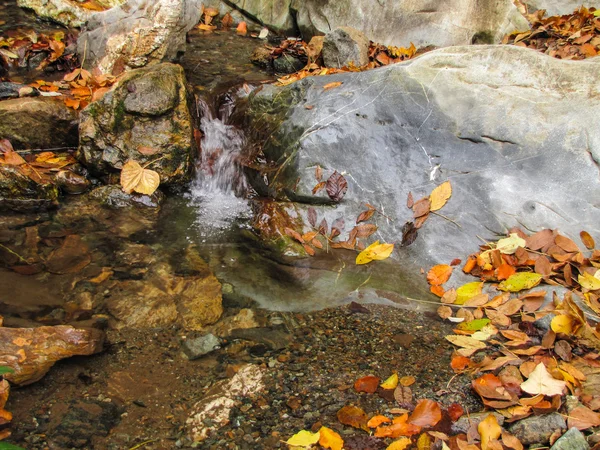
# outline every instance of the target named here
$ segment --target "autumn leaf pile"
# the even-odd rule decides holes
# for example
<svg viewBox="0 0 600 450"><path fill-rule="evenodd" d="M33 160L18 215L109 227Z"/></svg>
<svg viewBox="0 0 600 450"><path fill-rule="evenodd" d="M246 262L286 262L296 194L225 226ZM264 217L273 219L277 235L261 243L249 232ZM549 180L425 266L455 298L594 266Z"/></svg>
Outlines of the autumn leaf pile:
<svg viewBox="0 0 600 450"><path fill-rule="evenodd" d="M76 37L72 34L66 34L62 31L57 31L51 35L39 34L32 30L9 30L5 36L0 37L0 65L7 67L27 67L29 59L41 53L46 56L36 69L41 70L51 66L60 71L65 70L71 70L78 65L77 56L73 53L65 53L66 47L75 43Z"/></svg>
<svg viewBox="0 0 600 450"><path fill-rule="evenodd" d="M591 57L597 56L600 51L600 11L592 7L588 9L583 6L569 15L545 17L545 10L539 10L534 13L528 13L525 6L516 2L521 12L531 24L531 29L523 32L517 31L505 36L502 44L511 44L541 51L555 58L580 60Z"/></svg>

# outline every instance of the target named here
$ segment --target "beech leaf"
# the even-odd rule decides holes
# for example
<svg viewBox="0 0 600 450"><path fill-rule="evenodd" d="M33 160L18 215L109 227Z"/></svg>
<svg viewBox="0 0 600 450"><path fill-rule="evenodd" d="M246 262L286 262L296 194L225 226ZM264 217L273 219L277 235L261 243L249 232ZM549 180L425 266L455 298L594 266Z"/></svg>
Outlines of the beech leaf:
<svg viewBox="0 0 600 450"><path fill-rule="evenodd" d="M554 317L551 321L551 329L556 333L572 334L573 328L573 319L567 315L562 314Z"/></svg>
<svg viewBox="0 0 600 450"><path fill-rule="evenodd" d="M325 186L327 194L332 200L337 202L341 201L345 194L348 188L347 182L343 175L336 171L328 178Z"/></svg>
<svg viewBox="0 0 600 450"><path fill-rule="evenodd" d="M431 286L438 286L443 284L447 282L451 275L453 270L451 266L443 264L434 266L430 269L427 275L427 280Z"/></svg>
<svg viewBox="0 0 600 450"><path fill-rule="evenodd" d="M542 279L542 275L537 273L525 272L520 272L511 276L507 279L501 282L498 287L499 290L511 292L518 292L522 290L529 289L536 286L540 283Z"/></svg>
<svg viewBox="0 0 600 450"><path fill-rule="evenodd" d="M600 279L586 272L584 272L578 276L578 281L581 286L586 289L594 291L600 289Z"/></svg>
<svg viewBox="0 0 600 450"><path fill-rule="evenodd" d="M442 419L442 412L438 403L429 399L420 399L418 402L414 410L408 420L409 423L423 427L433 427Z"/></svg>
<svg viewBox="0 0 600 450"><path fill-rule="evenodd" d="M403 437L391 443L386 449L387 450L404 450L411 444L411 440L407 437Z"/></svg>
<svg viewBox="0 0 600 450"><path fill-rule="evenodd" d="M394 244L380 244L378 240L372 244L359 253L356 259L356 264L359 265L366 264L374 260L384 260L390 256L394 248Z"/></svg>
<svg viewBox="0 0 600 450"><path fill-rule="evenodd" d="M295 434L286 441L287 444L291 446L309 448L313 445L319 442L320 436L320 432L313 433L306 430L302 430Z"/></svg>
<svg viewBox="0 0 600 450"><path fill-rule="evenodd" d="M480 294L483 286L483 282L471 282L463 285L459 287L456 291L456 297L455 304L462 305L468 300Z"/></svg>
<svg viewBox="0 0 600 450"><path fill-rule="evenodd" d="M344 442L340 435L332 429L322 426L319 431L320 437L318 442L320 446L333 450L342 450Z"/></svg>
<svg viewBox="0 0 600 450"><path fill-rule="evenodd" d="M433 189L430 195L430 203L431 201L430 210L432 211L436 211L442 208L446 203L451 196L452 192L452 189L450 181L447 181Z"/></svg>
<svg viewBox="0 0 600 450"><path fill-rule="evenodd" d="M550 396L557 395L562 395L563 391L566 386L566 382L561 380L557 380L550 375L543 363L538 363L534 370L530 374L528 380L520 384L520 386L523 391L533 395L541 394Z"/></svg>
<svg viewBox="0 0 600 450"><path fill-rule="evenodd" d="M509 237L502 239L498 240L495 248L504 254L514 254L519 247L526 247L526 241L515 233L511 233Z"/></svg>
<svg viewBox="0 0 600 450"><path fill-rule="evenodd" d="M383 382L380 386L381 388L386 389L395 389L398 384L399 380L398 374L394 373Z"/></svg>

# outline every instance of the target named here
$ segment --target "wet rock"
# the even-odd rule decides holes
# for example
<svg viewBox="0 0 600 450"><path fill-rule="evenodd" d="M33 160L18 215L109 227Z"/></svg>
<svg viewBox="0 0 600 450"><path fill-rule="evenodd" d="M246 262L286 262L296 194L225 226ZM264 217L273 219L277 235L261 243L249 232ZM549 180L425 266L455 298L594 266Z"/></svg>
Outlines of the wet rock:
<svg viewBox="0 0 600 450"><path fill-rule="evenodd" d="M289 55L284 54L274 60L273 61L273 67L274 71L278 73L289 74L296 72L302 69L306 64L299 58Z"/></svg>
<svg viewBox="0 0 600 450"><path fill-rule="evenodd" d="M369 61L368 57L369 43L369 39L361 32L355 29L348 27L339 27L325 35L322 52L325 66L339 68L351 65L358 67L366 65Z"/></svg>
<svg viewBox="0 0 600 450"><path fill-rule="evenodd" d="M65 170L60 170L56 175L55 179L56 183L60 189L64 192L68 194L81 194L86 192L90 189L91 185L90 181L84 176L71 171Z"/></svg>
<svg viewBox="0 0 600 450"><path fill-rule="evenodd" d="M182 183L189 179L196 147L193 137L192 119L188 105L188 94L183 70L180 66L166 63L132 71L123 76L114 89L107 93L98 101L92 103L81 112L80 135L80 144L77 158L95 174L106 179L108 175L118 173L126 161L134 160L159 173L162 186Z"/></svg>
<svg viewBox="0 0 600 450"><path fill-rule="evenodd" d="M39 183L24 175L17 167L13 166L0 165L0 209L5 209L22 212L41 210L56 207L58 204L59 191L57 186L51 183Z"/></svg>
<svg viewBox="0 0 600 450"><path fill-rule="evenodd" d="M250 179L256 191L279 199L296 201L288 215L305 224L309 232L308 209L315 209L319 224L324 217L330 226L339 217L352 224L364 209L363 202L381 206L396 221L375 220L379 240L394 243L402 234L403 224L413 218L404 201L411 190L416 199L429 194L434 187L451 178L453 195L441 212L462 227L440 217L430 217L420 230L414 243L392 254L392 260L384 262L413 273L465 254L465 248L473 248L476 236L490 236L490 230L501 233L513 226L534 230L545 228L557 229L575 239L582 228L600 235L596 200L600 195L598 164L600 160L600 129L585 126L589 111L600 115L600 100L596 94L600 79L600 60L591 59L575 64L513 46L470 46L435 50L409 61L373 71L335 75L326 79L310 77L283 88L266 86L249 102L250 128L268 130L269 141L262 149L269 162L285 163L276 180L280 188L275 190L272 177L265 184L256 175ZM324 181L335 171L347 173L348 190L344 198L333 207L325 189L314 195L316 164L322 168ZM414 298L427 288L425 281L412 279L413 287L402 294ZM449 287L459 286L469 278L458 272ZM323 85L337 80L344 84L324 93ZM534 102L542 97L553 105L548 109ZM586 112L572 108L572 104L586 104ZM340 238L346 239L351 228L346 226ZM560 76L560 87L552 84ZM556 111L565 111L559 120ZM416 193L413 186L423 186Z"/></svg>
<svg viewBox="0 0 600 450"><path fill-rule="evenodd" d="M207 328L207 329L218 336L223 337L229 336L234 329L242 329L255 328L260 326L253 310L247 308L243 308L235 315L222 318L219 322L212 326Z"/></svg>
<svg viewBox="0 0 600 450"><path fill-rule="evenodd" d="M261 46L256 48L252 54L250 58L251 62L256 65L266 70L273 70L273 61L271 57L271 51L266 48Z"/></svg>
<svg viewBox="0 0 600 450"><path fill-rule="evenodd" d="M586 440L585 436L576 428L571 428L556 441L549 450L589 450L590 446Z"/></svg>
<svg viewBox="0 0 600 450"><path fill-rule="evenodd" d="M509 432L515 435L524 445L539 444L548 444L551 434L558 430L566 430L567 426L564 418L558 413L552 413L547 415L533 416L528 417L517 422L508 427Z"/></svg>
<svg viewBox="0 0 600 450"><path fill-rule="evenodd" d="M186 339L182 344L182 348L186 356L191 360L197 359L221 347L221 341L213 334L206 334L198 337Z"/></svg>
<svg viewBox="0 0 600 450"><path fill-rule="evenodd" d="M229 422L231 409L239 402L240 398L255 395L264 389L263 372L257 365L245 365L229 380L224 380L214 385L208 392L205 397L193 406L191 415L186 421L187 432L191 439L196 442L203 441L212 432L216 431Z"/></svg>
<svg viewBox="0 0 600 450"><path fill-rule="evenodd" d="M39 95L39 91L29 86L17 83L11 82L0 82L0 100L12 99L22 97L33 97Z"/></svg>
<svg viewBox="0 0 600 450"><path fill-rule="evenodd" d="M76 400L69 403L57 403L52 407L47 431L48 439L51 448L93 448L92 441L95 436L106 436L114 426L119 423L122 411L112 402L88 399L84 400Z"/></svg>
<svg viewBox="0 0 600 450"><path fill-rule="evenodd" d="M280 329L264 327L260 328L234 329L228 336L229 339L243 339L263 344L274 350L280 350L286 348L291 342L291 335Z"/></svg>
<svg viewBox="0 0 600 450"><path fill-rule="evenodd" d="M13 384L24 385L37 381L44 376L56 361L76 355L90 355L103 351L104 333L96 329L76 329L70 326L46 326L35 328L8 328L0 327L0 365L11 367L15 372L4 376Z"/></svg>
<svg viewBox="0 0 600 450"><path fill-rule="evenodd" d="M120 185L110 185L108 186L101 186L96 188L90 192L90 197L99 201L103 204L112 208L146 207L149 208L159 208L164 201L165 197L163 193L159 190L155 191L152 195L139 194L134 192L130 194L125 193L122 189Z"/></svg>
<svg viewBox="0 0 600 450"><path fill-rule="evenodd" d="M121 282L113 287L107 302L110 313L118 320L117 327L145 328L162 327L179 323L187 330L202 330L205 326L215 323L223 313L220 283L212 274L207 276L183 277L175 276L169 266L165 264L157 264L146 276L145 280L128 280Z"/></svg>
<svg viewBox="0 0 600 450"><path fill-rule="evenodd" d="M65 239L62 245L51 253L46 262L46 267L49 272L57 274L75 273L80 271L90 263L92 259L87 246L79 235L68 235Z"/></svg>
<svg viewBox="0 0 600 450"><path fill-rule="evenodd" d="M97 67L104 73L118 74L122 71L162 62L175 60L179 52L184 50L186 33L199 22L202 2L198 0L188 0L175 2L167 0L161 0L153 2L145 2L138 0L126 0L124 4L108 11L94 14L87 23L86 30L78 38L78 52L82 60L85 59L87 68Z"/></svg>
<svg viewBox="0 0 600 450"><path fill-rule="evenodd" d="M65 0L17 0L18 6L32 10L40 17L54 21L68 27L80 27L84 25L87 20L89 20L96 11L82 6L77 1ZM98 7L107 9L119 4L123 3L124 0L96 0Z"/></svg>
<svg viewBox="0 0 600 450"><path fill-rule="evenodd" d="M77 146L77 139L78 114L73 109L67 108L61 100L42 97L35 98L22 98L0 101L0 138L8 139L15 149L51 148L55 147Z"/></svg>
<svg viewBox="0 0 600 450"><path fill-rule="evenodd" d="M480 412L462 416L455 422L451 425L451 429L453 433L458 434L463 433L467 434L470 428L473 428L477 429L478 424L488 416L488 415L493 414L496 418L499 425L503 427L504 421L504 416L496 412L492 412L484 411L485 412Z"/></svg>

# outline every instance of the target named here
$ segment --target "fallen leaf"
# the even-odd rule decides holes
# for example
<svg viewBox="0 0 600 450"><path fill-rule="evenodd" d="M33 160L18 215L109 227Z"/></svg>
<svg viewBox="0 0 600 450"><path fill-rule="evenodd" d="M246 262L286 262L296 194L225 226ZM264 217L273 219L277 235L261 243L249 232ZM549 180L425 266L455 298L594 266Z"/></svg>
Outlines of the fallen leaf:
<svg viewBox="0 0 600 450"><path fill-rule="evenodd" d="M573 331L573 318L568 315L560 314L552 318L551 323L551 329L556 333L562 333L570 335Z"/></svg>
<svg viewBox="0 0 600 450"><path fill-rule="evenodd" d="M538 363L534 370L530 374L528 380L524 382L520 385L521 389L526 392L533 395L542 394L550 396L557 395L562 395L563 391L566 386L566 382L553 378L548 372L544 364L542 363Z"/></svg>
<svg viewBox="0 0 600 450"><path fill-rule="evenodd" d="M481 444L482 450L487 450L492 447L490 447L490 442L499 438L502 432L501 427L500 427L494 414L489 414L486 418L479 423L477 428L479 433L481 437Z"/></svg>
<svg viewBox="0 0 600 450"><path fill-rule="evenodd" d="M129 194L134 191L142 194L151 195L156 191L160 183L160 177L158 173L152 170L143 168L140 164L133 160L130 160L122 167L120 183L124 191Z"/></svg>
<svg viewBox="0 0 600 450"><path fill-rule="evenodd" d="M393 442L388 446L387 446L386 450L404 450L411 444L411 440L407 437L403 437Z"/></svg>
<svg viewBox="0 0 600 450"><path fill-rule="evenodd" d="M442 208L446 204L452 193L452 189L450 181L446 181L432 190L429 198L431 203L430 208L431 211L436 211Z"/></svg>
<svg viewBox="0 0 600 450"><path fill-rule="evenodd" d="M580 237L582 241L587 249L591 250L595 248L595 242L591 235L586 231L581 231L580 233Z"/></svg>
<svg viewBox="0 0 600 450"><path fill-rule="evenodd" d="M459 335L449 335L444 337L453 344L460 347L470 349L481 349L486 348L486 344L473 338L469 336Z"/></svg>
<svg viewBox="0 0 600 450"><path fill-rule="evenodd" d="M387 426L381 426L377 428L374 434L375 437L384 437L397 438L403 436L409 436L417 434L421 431L421 427L417 425L413 424L407 423L408 418L408 414L403 414L402 416L398 417L393 420L394 424Z"/></svg>
<svg viewBox="0 0 600 450"><path fill-rule="evenodd" d="M336 171L328 178L325 186L327 194L332 200L337 202L341 201L345 194L348 188L347 182L343 175Z"/></svg>
<svg viewBox="0 0 600 450"><path fill-rule="evenodd" d="M343 406L337 413L337 418L342 424L351 426L355 428L362 429L366 431L370 431L367 426L368 418L364 410L359 407L353 406Z"/></svg>
<svg viewBox="0 0 600 450"><path fill-rule="evenodd" d="M394 398L399 405L402 406L410 405L412 402L412 391L409 387L402 385L398 385L394 392Z"/></svg>
<svg viewBox="0 0 600 450"><path fill-rule="evenodd" d="M381 244L377 241L370 245L357 255L356 262L357 265L366 264L374 260L384 260L390 256L394 248L394 244Z"/></svg>
<svg viewBox="0 0 600 450"><path fill-rule="evenodd" d="M358 379L354 384L354 389L358 392L375 393L380 382L381 381L379 377L374 376L370 375Z"/></svg>
<svg viewBox="0 0 600 450"><path fill-rule="evenodd" d="M500 239L497 243L495 248L504 254L514 254L519 247L526 247L526 241L515 233L511 233L508 238Z"/></svg>
<svg viewBox="0 0 600 450"><path fill-rule="evenodd" d="M386 389L395 389L398 384L399 380L398 374L394 373L380 385L381 388Z"/></svg>
<svg viewBox="0 0 600 450"><path fill-rule="evenodd" d="M408 419L408 423L411 423L420 427L433 427L441 420L442 416L441 408L437 402L427 399L420 399L418 402L414 410Z"/></svg>
<svg viewBox="0 0 600 450"><path fill-rule="evenodd" d="M468 300L477 295L481 294L483 286L483 282L471 282L463 285L456 290L457 297L455 303L455 304L462 305Z"/></svg>
<svg viewBox="0 0 600 450"><path fill-rule="evenodd" d="M318 441L320 446L334 450L342 450L343 448L344 442L340 435L332 429L322 426L319 431L320 437Z"/></svg>
<svg viewBox="0 0 600 450"><path fill-rule="evenodd" d="M429 198L423 198L414 203L412 210L413 208L413 216L416 218L423 216L429 213L431 209L430 210L431 204Z"/></svg>
<svg viewBox="0 0 600 450"><path fill-rule="evenodd" d="M578 406L569 412L567 418L567 425L569 429L573 427L577 428L579 430L583 430L600 425L600 414L584 406Z"/></svg>
<svg viewBox="0 0 600 450"><path fill-rule="evenodd" d="M427 275L427 280L431 286L436 286L441 285L447 282L451 275L453 270L451 266L443 264L434 266L430 269Z"/></svg>
<svg viewBox="0 0 600 450"><path fill-rule="evenodd" d="M306 430L302 430L295 434L286 441L287 444L291 446L298 447L309 448L313 445L319 442L320 436L320 432L313 433Z"/></svg>
<svg viewBox="0 0 600 450"><path fill-rule="evenodd" d="M511 276L507 279L501 282L498 287L499 290L511 292L518 292L522 290L529 289L536 286L540 283L542 279L541 275L537 273L527 272L520 272Z"/></svg>
<svg viewBox="0 0 600 450"><path fill-rule="evenodd" d="M375 415L377 416L373 416L367 423L368 428L375 428L379 426L384 423L388 423L392 422L392 420L385 416L381 415Z"/></svg>
<svg viewBox="0 0 600 450"><path fill-rule="evenodd" d="M586 272L584 272L578 276L578 281L581 286L582 287L591 291L594 291L600 289L600 279Z"/></svg>
<svg viewBox="0 0 600 450"><path fill-rule="evenodd" d="M400 378L399 383L403 386L410 386L416 382L416 381L415 377L411 376L402 376L404 377Z"/></svg>
<svg viewBox="0 0 600 450"><path fill-rule="evenodd" d="M340 86L344 83L339 81L337 82L332 82L328 83L323 86L323 89L326 90L332 89Z"/></svg>
<svg viewBox="0 0 600 450"><path fill-rule="evenodd" d="M243 21L239 23L236 29L236 31L238 34L245 35L247 34L247 25L245 21Z"/></svg>

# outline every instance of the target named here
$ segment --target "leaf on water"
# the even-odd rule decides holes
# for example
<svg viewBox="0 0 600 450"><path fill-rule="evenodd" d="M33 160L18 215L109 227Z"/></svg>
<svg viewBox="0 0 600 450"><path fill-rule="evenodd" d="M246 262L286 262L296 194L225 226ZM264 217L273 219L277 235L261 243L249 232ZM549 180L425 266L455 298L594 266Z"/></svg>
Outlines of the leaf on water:
<svg viewBox="0 0 600 450"><path fill-rule="evenodd" d="M350 405L341 408L337 413L337 418L342 424L351 426L358 429L362 429L369 432L367 425L368 418L364 410L359 407Z"/></svg>
<svg viewBox="0 0 600 450"><path fill-rule="evenodd" d="M515 233L511 233L509 237L502 239L498 240L495 248L504 254L514 254L519 247L526 247L526 241Z"/></svg>
<svg viewBox="0 0 600 450"><path fill-rule="evenodd" d="M377 389L380 382L381 381L379 377L369 375L358 379L354 384L354 389L358 392L374 393Z"/></svg>
<svg viewBox="0 0 600 450"><path fill-rule="evenodd" d="M348 188L348 185L345 177L335 170L334 172L328 179L325 187L328 195L332 200L337 202L341 201L345 194Z"/></svg>
<svg viewBox="0 0 600 450"><path fill-rule="evenodd" d="M447 282L451 275L453 270L451 266L443 264L434 266L430 269L427 275L427 280L431 286L438 286L443 284Z"/></svg>
<svg viewBox="0 0 600 450"><path fill-rule="evenodd" d="M320 432L313 433L306 430L302 430L295 434L286 441L287 445L298 447L309 448L313 445L319 442L320 436Z"/></svg>
<svg viewBox="0 0 600 450"><path fill-rule="evenodd" d="M600 279L586 272L584 272L578 276L578 281L581 286L582 287L591 291L594 291L600 289Z"/></svg>
<svg viewBox="0 0 600 450"><path fill-rule="evenodd" d="M2 154L3 159L0 159L0 164L10 165L15 166L19 166L26 163L26 162L17 152L13 151L8 151Z"/></svg>
<svg viewBox="0 0 600 450"><path fill-rule="evenodd" d="M324 85L323 88L324 90L328 90L339 87L340 86L344 83L339 81L337 82L331 82Z"/></svg>
<svg viewBox="0 0 600 450"><path fill-rule="evenodd" d="M447 181L433 189L429 197L430 201L430 211L436 211L440 209L445 205L452 194L452 189L450 181Z"/></svg>
<svg viewBox="0 0 600 450"><path fill-rule="evenodd" d="M481 444L482 450L487 450L490 448L498 448L497 446L491 447L490 445L491 441L495 441L501 436L502 430L498 423L496 418L494 414L489 414L486 418L479 423L477 428L479 433L481 437Z"/></svg>
<svg viewBox="0 0 600 450"><path fill-rule="evenodd" d="M156 191L160 183L160 177L158 173L152 170L143 168L140 164L133 160L130 160L122 167L120 183L124 191L129 194L134 191L142 194L151 195Z"/></svg>
<svg viewBox="0 0 600 450"><path fill-rule="evenodd" d="M499 290L511 292L519 292L519 291L532 288L536 286L540 283L542 279L542 275L537 273L525 272L520 272L511 276L507 279L501 282L498 287Z"/></svg>
<svg viewBox="0 0 600 450"><path fill-rule="evenodd" d="M523 391L533 395L541 394L550 396L557 395L561 395L566 386L566 382L561 380L557 380L550 375L543 363L538 363L534 370L530 374L528 380L520 384L520 386Z"/></svg>
<svg viewBox="0 0 600 450"><path fill-rule="evenodd" d="M429 399L420 399L418 402L414 410L408 420L409 423L423 427L433 427L441 420L442 416L441 408L437 402Z"/></svg>
<svg viewBox="0 0 600 450"><path fill-rule="evenodd" d="M586 231L581 231L580 233L580 237L582 241L587 249L591 250L595 248L595 242L592 236Z"/></svg>
<svg viewBox="0 0 600 450"><path fill-rule="evenodd" d="M340 435L332 429L322 426L319 431L320 435L319 442L318 440L320 446L333 450L342 450L343 448L344 442Z"/></svg>
<svg viewBox="0 0 600 450"><path fill-rule="evenodd" d="M468 300L476 296L477 295L481 294L483 286L483 282L471 282L463 285L459 287L456 291L456 297L455 304L462 305Z"/></svg>
<svg viewBox="0 0 600 450"><path fill-rule="evenodd" d="M398 386L399 379L398 374L394 373L380 385L381 388L386 389L394 389Z"/></svg>
<svg viewBox="0 0 600 450"><path fill-rule="evenodd" d="M374 260L384 260L390 256L394 248L394 244L381 244L377 241L370 245L366 249L359 253L356 259L356 265L366 264Z"/></svg>

